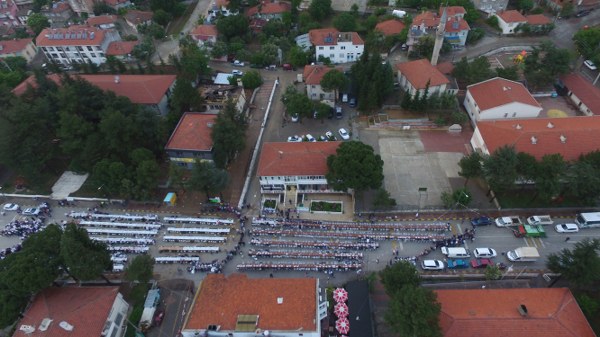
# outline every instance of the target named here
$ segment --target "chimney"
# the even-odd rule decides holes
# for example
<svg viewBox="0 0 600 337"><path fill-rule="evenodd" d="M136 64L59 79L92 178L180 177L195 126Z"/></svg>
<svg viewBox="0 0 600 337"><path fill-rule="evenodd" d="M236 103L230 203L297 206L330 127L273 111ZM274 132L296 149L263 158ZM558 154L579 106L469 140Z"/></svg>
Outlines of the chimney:
<svg viewBox="0 0 600 337"><path fill-rule="evenodd" d="M523 127L519 124L518 124L514 127L518 130L521 130Z"/></svg>
<svg viewBox="0 0 600 337"><path fill-rule="evenodd" d="M533 145L537 144L537 138L535 136L531 136L531 142Z"/></svg>
<svg viewBox="0 0 600 337"><path fill-rule="evenodd" d="M547 128L551 129L555 127L554 126L552 122L550 122L547 124Z"/></svg>
<svg viewBox="0 0 600 337"><path fill-rule="evenodd" d="M561 143L564 143L562 144L566 143L567 138L563 135L560 135L560 139Z"/></svg>
<svg viewBox="0 0 600 337"><path fill-rule="evenodd" d="M518 310L521 315L521 316L526 317L528 316L528 312L527 308L524 304L520 304L522 305L519 305Z"/></svg>

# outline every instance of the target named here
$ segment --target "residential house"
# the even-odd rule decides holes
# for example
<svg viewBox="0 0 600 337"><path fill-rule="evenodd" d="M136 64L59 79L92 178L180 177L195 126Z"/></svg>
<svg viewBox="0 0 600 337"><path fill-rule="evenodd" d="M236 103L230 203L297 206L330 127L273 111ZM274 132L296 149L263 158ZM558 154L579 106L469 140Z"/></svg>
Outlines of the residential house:
<svg viewBox="0 0 600 337"><path fill-rule="evenodd" d="M19 22L22 26L26 26L28 21L29 15L33 13L32 8L33 10L33 5L28 4L28 5L23 6L22 8L18 6L18 10L16 15ZM1 37L3 35L1 34L0 34Z"/></svg>
<svg viewBox="0 0 600 337"><path fill-rule="evenodd" d="M142 24L149 25L152 23L153 13L154 12L135 10L128 10L124 17L127 24L137 32L137 27Z"/></svg>
<svg viewBox="0 0 600 337"><path fill-rule="evenodd" d="M133 103L142 105L162 115L168 114L168 101L174 88L176 80L176 75L107 75L85 74L78 74L76 76L96 86L105 91L111 91L117 95L129 98ZM28 87L35 87L37 84L33 75L27 79L11 91L16 95L22 95L26 91ZM47 77L59 85L60 83L60 78L58 74L52 74Z"/></svg>
<svg viewBox="0 0 600 337"><path fill-rule="evenodd" d="M74 12L81 16L85 15L92 16L94 15L93 8L94 10L94 4L95 4L94 0L68 0L69 3L71 7Z"/></svg>
<svg viewBox="0 0 600 337"><path fill-rule="evenodd" d="M131 62L136 59L131 55L136 45L140 44L140 41L113 41L108 47L106 54L108 56L113 56L118 59L124 62Z"/></svg>
<svg viewBox="0 0 600 337"><path fill-rule="evenodd" d="M474 84L468 86L466 96L463 104L467 111L473 123L477 123L481 120L533 118L538 116L542 109L542 107L521 83L497 77L485 81Z"/></svg>
<svg viewBox="0 0 600 337"><path fill-rule="evenodd" d="M21 26L21 22L19 22L17 12L18 14L18 8L16 3L12 0L0 0L0 26L16 27Z"/></svg>
<svg viewBox="0 0 600 337"><path fill-rule="evenodd" d="M534 32L545 31L549 31L550 29L553 25L552 21L546 16L542 14L535 14L533 15L526 15L525 17L529 26L531 31Z"/></svg>
<svg viewBox="0 0 600 337"><path fill-rule="evenodd" d="M449 6L440 8L438 13L426 11L418 15L413 19L411 27L408 34L407 43L410 49L418 42L420 38L426 35L430 35L434 36L438 29L443 16L444 9L446 12L446 22L444 26L444 40L448 42L454 48L464 48L470 27L464 18L466 11L462 6Z"/></svg>
<svg viewBox="0 0 600 337"><path fill-rule="evenodd" d="M216 19L218 15L226 16L239 14L238 12L229 10L228 5L229 7L229 0L213 0L212 4L208 11L208 14L206 20L207 23L212 23Z"/></svg>
<svg viewBox="0 0 600 337"><path fill-rule="evenodd" d="M37 53L37 48L32 39L30 38L24 38L26 39L4 40L0 41L0 59L8 57L23 57L27 62L27 63L31 62Z"/></svg>
<svg viewBox="0 0 600 337"><path fill-rule="evenodd" d="M273 20L281 20L283 13L290 12L291 10L291 4L287 2L271 1L266 1L264 0L256 6L252 7L247 10L246 15L250 20L250 28L254 31L260 31L268 21Z"/></svg>
<svg viewBox="0 0 600 337"><path fill-rule="evenodd" d="M325 28L323 29L314 29L309 31L309 36L311 44L315 47L315 57L318 61L323 58L329 58L333 64L342 63L353 62L359 59L364 51L364 42L357 32L340 32L334 28Z"/></svg>
<svg viewBox="0 0 600 337"><path fill-rule="evenodd" d="M212 151L213 147L213 143L211 135L212 127L217 119L217 115L204 114L193 112L186 112L181 118L165 147L166 152L171 162L175 164L191 170L196 161L213 161L213 156Z"/></svg>
<svg viewBox="0 0 600 337"><path fill-rule="evenodd" d="M211 47L217 41L218 31L215 25L210 25L207 24L203 25L199 25L195 28L189 33L192 39L196 42L199 47Z"/></svg>
<svg viewBox="0 0 600 337"><path fill-rule="evenodd" d="M45 6L40 13L47 17L50 24L50 28L64 28L68 26L68 22L73 17L74 13L68 1L62 1L54 3L49 7Z"/></svg>
<svg viewBox="0 0 600 337"><path fill-rule="evenodd" d="M405 28L405 24L401 21L396 19L389 19L391 20L386 20L378 23L375 27L375 30L380 32L385 36L392 36L400 34Z"/></svg>
<svg viewBox="0 0 600 337"><path fill-rule="evenodd" d="M117 10L131 6L133 4L128 0L104 0L104 3L108 5L110 7L116 10Z"/></svg>
<svg viewBox="0 0 600 337"><path fill-rule="evenodd" d="M490 337L530 337L535 334L546 337L592 337L596 336L573 295L568 288L515 288L511 289L443 289L435 290L437 300L441 306L441 312L439 316L439 323L444 337L483 336Z"/></svg>
<svg viewBox="0 0 600 337"><path fill-rule="evenodd" d="M296 337L300 335L307 337L321 337L321 319L326 316L327 306L324 302L327 297L320 288L318 278L250 278L244 274L233 274L229 276L222 274L208 274L200 285L181 332L183 337L209 336L215 335L236 337L261 336L275 335L282 337Z"/></svg>
<svg viewBox="0 0 600 337"><path fill-rule="evenodd" d="M212 85L204 86L201 88L203 100L203 113L210 114L219 114L224 107L227 101L230 100L234 103L236 110L241 113L245 113L245 109L247 108L247 98L251 96L251 91L248 91L239 85L223 84L215 83Z"/></svg>
<svg viewBox="0 0 600 337"><path fill-rule="evenodd" d="M111 29L115 28L115 24L117 23L118 17L115 15L103 15L99 16L89 17L86 22L89 26L97 27L101 29Z"/></svg>
<svg viewBox="0 0 600 337"><path fill-rule="evenodd" d="M335 101L335 91L324 91L321 85L321 81L324 75L334 68L322 65L305 65L303 73L303 80L305 84L306 88L307 96L312 100L326 100Z"/></svg>
<svg viewBox="0 0 600 337"><path fill-rule="evenodd" d="M55 287L46 288L33 297L32 303L21 316L21 320L17 324L13 337L35 337L58 336L79 337L100 336L123 337L126 329L129 305L120 293L118 287L107 287L68 286L59 288Z"/></svg>
<svg viewBox="0 0 600 337"><path fill-rule="evenodd" d="M447 77L442 74L435 66L431 65L430 61L426 59L417 60L396 64L398 80L399 85L403 91L407 91L409 95L414 96L419 92L421 96L425 94L425 90L427 89L428 95L437 94L443 94L446 90L447 86L450 82Z"/></svg>
<svg viewBox="0 0 600 337"><path fill-rule="evenodd" d="M566 90L566 95L568 98L580 112L588 116L596 115L600 115L600 89L589 82L578 74L572 74L574 73L565 75L560 78L560 83Z"/></svg>
<svg viewBox="0 0 600 337"><path fill-rule="evenodd" d="M81 64L90 62L99 65L106 62L106 52L111 42L116 41L120 41L119 33L115 30L102 30L94 27L82 26L72 26L68 28L45 29L37 36L36 41L37 46L43 51L47 59L58 64L69 65L73 63Z"/></svg>
<svg viewBox="0 0 600 337"><path fill-rule="evenodd" d="M472 0L473 3L478 10L488 15L488 17L498 13L506 10L508 4L508 0Z"/></svg>
<svg viewBox="0 0 600 337"><path fill-rule="evenodd" d="M439 25L440 19L436 13L428 11L424 11L413 18L408 34L406 43L410 50L412 50L413 46L418 43L419 39L424 36L430 34L435 33Z"/></svg>
<svg viewBox="0 0 600 337"><path fill-rule="evenodd" d="M496 14L495 15L498 19L499 26L502 31L502 34L508 35L517 33L516 29L519 25L526 24L527 20L521 13L516 10L510 10L506 11L503 11Z"/></svg>

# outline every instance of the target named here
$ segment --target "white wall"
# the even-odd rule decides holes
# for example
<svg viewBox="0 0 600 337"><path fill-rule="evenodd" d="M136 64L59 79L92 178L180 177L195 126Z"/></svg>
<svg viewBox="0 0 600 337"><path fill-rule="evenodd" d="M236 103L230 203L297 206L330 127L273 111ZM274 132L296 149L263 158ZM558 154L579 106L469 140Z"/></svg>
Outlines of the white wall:
<svg viewBox="0 0 600 337"><path fill-rule="evenodd" d="M495 15L497 16L499 25L502 30L502 34L508 35L509 34L513 34L515 33L514 29L516 29L518 25L522 24L527 22L516 22L506 23L506 22L502 20L502 18L497 15Z"/></svg>
<svg viewBox="0 0 600 337"><path fill-rule="evenodd" d="M344 63L357 61L360 57L364 51L364 45L353 45L352 42L338 42L338 45L316 46L315 49L315 56L318 61L320 56L331 58L330 59L332 63Z"/></svg>
<svg viewBox="0 0 600 337"><path fill-rule="evenodd" d="M474 150L478 150L482 153L488 155L490 154L488 149L484 141L478 128L476 127L470 142Z"/></svg>
<svg viewBox="0 0 600 337"><path fill-rule="evenodd" d="M538 117L542 109L541 107L537 107L525 104L518 102L513 102L508 104L490 109L485 110L480 112L479 120L511 119L526 118L533 118Z"/></svg>
<svg viewBox="0 0 600 337"><path fill-rule="evenodd" d="M568 95L571 100L575 106L577 106L580 111L584 114L588 116L592 116L593 112L576 96L573 92L569 91Z"/></svg>
<svg viewBox="0 0 600 337"><path fill-rule="evenodd" d="M307 84L306 87L307 92L307 96L312 100L320 100L324 99L329 100L333 100L335 95L333 91L331 91L327 92L322 89L321 85L311 85Z"/></svg>

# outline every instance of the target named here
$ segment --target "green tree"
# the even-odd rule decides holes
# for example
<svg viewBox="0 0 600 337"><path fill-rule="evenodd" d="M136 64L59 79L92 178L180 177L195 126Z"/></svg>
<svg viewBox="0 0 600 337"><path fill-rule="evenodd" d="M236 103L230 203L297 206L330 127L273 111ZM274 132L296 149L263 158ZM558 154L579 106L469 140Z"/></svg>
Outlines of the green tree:
<svg viewBox="0 0 600 337"><path fill-rule="evenodd" d="M213 141L213 157L216 167L223 169L227 167L239 151L243 150L245 144L247 124L245 118L237 109L233 101L228 99L223 109L219 114L212 129L211 137Z"/></svg>
<svg viewBox="0 0 600 337"><path fill-rule="evenodd" d="M567 192L579 199L586 205L594 205L600 196L600 192L597 186L600 186L600 170L591 163L585 159L581 159L573 164L567 172L566 179L566 184Z"/></svg>
<svg viewBox="0 0 600 337"><path fill-rule="evenodd" d="M495 69L496 71L497 76L506 79L514 81L518 81L519 79L518 70L517 66L511 66L503 68L499 68L501 67Z"/></svg>
<svg viewBox="0 0 600 337"><path fill-rule="evenodd" d="M543 42L539 48L534 47L534 49L525 60L524 65L525 68L524 73L526 78L531 86L535 88L539 88L551 86L557 76L569 72L570 52L565 49L559 49L549 42Z"/></svg>
<svg viewBox="0 0 600 337"><path fill-rule="evenodd" d="M356 17L351 13L347 12L343 12L336 16L333 20L333 26L337 29L342 32L351 32L356 30L357 23L356 22Z"/></svg>
<svg viewBox="0 0 600 337"><path fill-rule="evenodd" d="M171 108L168 113L167 118L169 129L173 130L185 112L196 111L201 111L204 101L197 89L193 87L190 81L180 80L175 83L173 94L169 103Z"/></svg>
<svg viewBox="0 0 600 337"><path fill-rule="evenodd" d="M219 34L223 36L226 41L234 38L235 37L239 37L245 39L249 31L249 20L243 15L240 14L236 15L232 15L219 18L216 24Z"/></svg>
<svg viewBox="0 0 600 337"><path fill-rule="evenodd" d="M36 36L39 35L44 28L50 27L50 23L48 19L43 14L39 13L34 13L29 16L27 20L27 24L32 30Z"/></svg>
<svg viewBox="0 0 600 337"><path fill-rule="evenodd" d="M146 160L138 164L136 168L136 182L137 188L141 193L137 196L141 199L149 199L151 194L156 188L157 182L160 175L160 168L155 160Z"/></svg>
<svg viewBox="0 0 600 337"><path fill-rule="evenodd" d="M324 103L320 102L316 102L314 106L314 110L315 110L317 114L317 118L318 118L322 120L326 117L327 117L330 111L331 107L328 105Z"/></svg>
<svg viewBox="0 0 600 337"><path fill-rule="evenodd" d="M153 15L152 20L158 24L164 27L166 27L172 19L173 18L171 14L161 9L159 9L155 11Z"/></svg>
<svg viewBox="0 0 600 337"><path fill-rule="evenodd" d="M186 187L184 168L174 163L172 161L169 167L169 180L171 184L177 187L182 191L185 193Z"/></svg>
<svg viewBox="0 0 600 337"><path fill-rule="evenodd" d="M134 257L125 270L124 279L131 282L137 281L143 284L148 283L153 276L154 265L155 261L151 255L146 254L142 254Z"/></svg>
<svg viewBox="0 0 600 337"><path fill-rule="evenodd" d="M308 12L314 20L318 21L322 21L330 16L332 12L331 4L331 0L313 0L309 6Z"/></svg>
<svg viewBox="0 0 600 337"><path fill-rule="evenodd" d="M502 193L513 186L518 176L517 169L518 161L516 152L514 146L504 146L494 151L491 156L484 158L483 171L485 177L490 188L489 193L493 190L497 193Z"/></svg>
<svg viewBox="0 0 600 337"><path fill-rule="evenodd" d="M228 174L225 170L215 167L214 163L206 161L195 161L189 183L191 188L195 190L204 192L206 196L207 200L223 191L226 187L229 179Z"/></svg>
<svg viewBox="0 0 600 337"><path fill-rule="evenodd" d="M484 272L486 280L497 280L501 278L502 276L502 272L498 266L496 265L488 265L485 270Z"/></svg>
<svg viewBox="0 0 600 337"><path fill-rule="evenodd" d="M516 169L519 178L518 179L524 182L529 181L533 181L536 177L538 173L538 163L535 157L528 153L523 152L519 152L517 155L517 161L518 161ZM522 185L525 186L525 184Z"/></svg>
<svg viewBox="0 0 600 337"><path fill-rule="evenodd" d="M379 272L379 276L387 294L390 296L397 294L404 287L418 287L421 281L419 273L413 264L408 261L400 260L400 261L384 268L384 269Z"/></svg>
<svg viewBox="0 0 600 337"><path fill-rule="evenodd" d="M103 272L111 268L112 264L109 253L105 244L100 242L91 240L84 228L80 228L75 224L68 224L60 242L61 246L61 255L70 274L80 280L94 280L99 277L103 277Z"/></svg>
<svg viewBox="0 0 600 337"><path fill-rule="evenodd" d="M597 64L600 64L600 27L590 27L587 29L582 29L576 32L573 38L577 51L587 59L591 59L593 61Z"/></svg>
<svg viewBox="0 0 600 337"><path fill-rule="evenodd" d="M553 253L548 256L547 261L547 267L555 273L559 273L574 285L580 287L585 287L590 286L600 281L600 256L597 254L600 249L600 240L587 238L576 243L572 250L565 248L559 253Z"/></svg>
<svg viewBox="0 0 600 337"><path fill-rule="evenodd" d="M136 59L144 61L149 60L155 50L154 44L151 36L146 36L141 43L133 47L132 54Z"/></svg>
<svg viewBox="0 0 600 337"><path fill-rule="evenodd" d="M517 3L517 9L523 13L525 14L528 13L534 8L535 4L533 0L519 0Z"/></svg>
<svg viewBox="0 0 600 337"><path fill-rule="evenodd" d="M340 92L340 90L344 90L348 85L348 80L346 76L340 71L336 69L332 69L326 73L322 78L320 83L323 90L326 91L334 91L334 99L336 103Z"/></svg>
<svg viewBox="0 0 600 337"><path fill-rule="evenodd" d="M387 209L396 206L396 200L392 198L389 192L383 188L379 188L376 193L373 202L373 206L377 209Z"/></svg>
<svg viewBox="0 0 600 337"><path fill-rule="evenodd" d="M288 54L288 61L293 67L300 68L304 66L309 63L309 57L308 53L302 50L299 46L295 45L293 46L292 46Z"/></svg>
<svg viewBox="0 0 600 337"><path fill-rule="evenodd" d="M563 4L560 12L560 16L567 18L571 16L574 12L575 11L575 7L573 3L569 2L567 2Z"/></svg>
<svg viewBox="0 0 600 337"><path fill-rule="evenodd" d="M384 101L394 90L393 84L394 80L394 76L393 71L389 63L383 61L378 53L371 55L368 53L364 53L351 68L351 74L352 80L356 87L355 92L357 96L358 106L358 110L365 113L369 113L381 107Z"/></svg>
<svg viewBox="0 0 600 337"><path fill-rule="evenodd" d="M250 89L252 90L258 88L263 82L262 78L259 72L254 70L253 70L246 72L242 77L242 82L245 89Z"/></svg>
<svg viewBox="0 0 600 337"><path fill-rule="evenodd" d="M466 186L469 180L468 179L482 177L483 173L482 163L483 159L479 152L475 151L461 158L458 164L461 170L460 169L459 175L465 179L464 187Z"/></svg>
<svg viewBox="0 0 600 337"><path fill-rule="evenodd" d="M388 309L384 316L386 321L394 332L402 336L421 337L441 337L442 333L439 324L439 317L441 310L441 306L437 301L437 295L430 289L421 287L409 286L403 286L397 294L392 295Z"/></svg>
<svg viewBox="0 0 600 337"><path fill-rule="evenodd" d="M545 199L549 200L555 197L560 193L562 185L562 181L566 173L567 165L563 158L560 154L553 154L551 155L544 155L537 166L537 173L535 177L536 188L538 193Z"/></svg>
<svg viewBox="0 0 600 337"><path fill-rule="evenodd" d="M341 144L336 151L336 155L332 155L327 158L328 173L326 175L327 182L336 190L341 191L351 189L360 192L370 188L375 189L381 187L383 180L383 161L379 155L374 153L372 146L356 141L349 141Z"/></svg>
<svg viewBox="0 0 600 337"><path fill-rule="evenodd" d="M286 108L287 114L291 116L310 117L313 106L313 104L310 100L305 94L299 93L293 85L287 87L285 92L282 96L282 100Z"/></svg>

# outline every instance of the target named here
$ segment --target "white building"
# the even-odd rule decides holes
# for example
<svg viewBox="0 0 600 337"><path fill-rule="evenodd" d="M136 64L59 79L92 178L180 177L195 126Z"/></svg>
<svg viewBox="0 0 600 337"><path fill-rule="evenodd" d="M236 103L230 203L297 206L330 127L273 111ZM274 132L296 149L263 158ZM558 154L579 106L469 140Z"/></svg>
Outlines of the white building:
<svg viewBox="0 0 600 337"><path fill-rule="evenodd" d="M407 91L412 97L419 91L420 95L424 95L427 89L428 95L437 94L443 94L446 90L447 86L450 82L447 77L438 70L438 68L432 65L428 59L422 59L413 61L400 63L396 65L398 82L403 91Z"/></svg>
<svg viewBox="0 0 600 337"><path fill-rule="evenodd" d="M570 101L574 104L581 113L588 116L596 115L600 115L600 89L578 74L571 73L563 76L560 79L563 86L568 90L566 95Z"/></svg>
<svg viewBox="0 0 600 337"><path fill-rule="evenodd" d="M494 14L498 19L498 24L501 29L503 34L507 35L516 33L516 28L520 25L527 23L527 18L517 11L515 10L509 10Z"/></svg>
<svg viewBox="0 0 600 337"><path fill-rule="evenodd" d="M324 29L314 29L309 31L309 36L311 44L315 47L315 56L318 61L321 58L329 58L332 63L342 63L353 62L359 59L364 51L364 42L356 32L340 32L333 28L326 28Z"/></svg>
<svg viewBox="0 0 600 337"><path fill-rule="evenodd" d="M81 64L91 62L98 65L102 64L106 62L106 52L111 42L121 40L117 30L104 30L93 27L83 26L70 26L72 27L55 29L46 28L40 33L36 39L37 46L41 49L48 60L61 64L68 65L72 63L77 63Z"/></svg>
<svg viewBox="0 0 600 337"><path fill-rule="evenodd" d="M521 83L497 77L492 79L468 86L466 95L464 105L471 119L474 124L481 120L510 119L536 118L542 110L542 107Z"/></svg>
<svg viewBox="0 0 600 337"><path fill-rule="evenodd" d="M508 4L508 0L473 0L472 2L479 11L486 13L488 17L494 14L505 10Z"/></svg>
<svg viewBox="0 0 600 337"><path fill-rule="evenodd" d="M324 91L321 85L321 81L326 73L334 69L323 65L305 65L303 75L303 80L305 84L308 97L312 100L328 100L335 101L335 91Z"/></svg>

